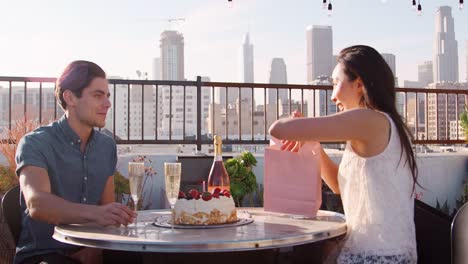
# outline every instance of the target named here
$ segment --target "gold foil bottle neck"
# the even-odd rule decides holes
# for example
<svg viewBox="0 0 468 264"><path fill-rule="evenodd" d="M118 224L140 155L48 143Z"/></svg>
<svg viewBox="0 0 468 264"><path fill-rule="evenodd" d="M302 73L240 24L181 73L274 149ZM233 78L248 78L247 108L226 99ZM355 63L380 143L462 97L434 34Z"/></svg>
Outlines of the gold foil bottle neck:
<svg viewBox="0 0 468 264"><path fill-rule="evenodd" d="M222 137L217 135L214 135L214 143L215 155L221 155L222 153Z"/></svg>

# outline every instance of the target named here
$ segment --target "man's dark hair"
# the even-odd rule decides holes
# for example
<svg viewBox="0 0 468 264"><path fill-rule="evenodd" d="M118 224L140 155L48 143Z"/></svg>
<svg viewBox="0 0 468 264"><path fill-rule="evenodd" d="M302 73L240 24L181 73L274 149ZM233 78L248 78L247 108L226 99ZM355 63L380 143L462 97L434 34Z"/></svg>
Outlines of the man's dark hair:
<svg viewBox="0 0 468 264"><path fill-rule="evenodd" d="M83 89L89 85L93 79L97 77L106 78L106 74L101 67L94 63L89 61L78 60L70 63L64 70L60 77L57 79L56 84L55 94L58 101L62 109L66 109L67 105L63 97L64 91L69 90L77 97L81 97Z"/></svg>

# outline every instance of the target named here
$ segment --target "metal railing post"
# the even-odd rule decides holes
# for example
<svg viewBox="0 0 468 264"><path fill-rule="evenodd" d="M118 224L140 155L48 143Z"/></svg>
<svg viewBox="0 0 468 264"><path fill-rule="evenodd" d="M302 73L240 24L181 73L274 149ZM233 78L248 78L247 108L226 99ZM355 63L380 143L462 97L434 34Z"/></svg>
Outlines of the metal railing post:
<svg viewBox="0 0 468 264"><path fill-rule="evenodd" d="M196 82L197 92L197 141L196 139L197 150L198 152L201 151L202 144L201 133L201 117L202 105L201 107L202 85L201 76L197 76Z"/></svg>

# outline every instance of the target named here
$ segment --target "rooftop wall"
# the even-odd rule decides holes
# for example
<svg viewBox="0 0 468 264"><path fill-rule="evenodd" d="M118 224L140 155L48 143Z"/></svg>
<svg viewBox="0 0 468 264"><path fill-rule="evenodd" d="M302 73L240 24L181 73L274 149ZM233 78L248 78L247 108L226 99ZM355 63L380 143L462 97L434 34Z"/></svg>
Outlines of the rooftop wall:
<svg viewBox="0 0 468 264"><path fill-rule="evenodd" d="M462 192L462 185L464 180L468 178L468 152L458 152L454 153L424 153L418 154L419 182L424 189L417 187L417 192L422 194L421 200L435 207L438 200L441 206L446 200L452 212L456 202ZM164 185L164 180L163 163L176 161L176 155L172 154L158 154L156 155L146 154L148 158L152 160L152 163L157 173L154 177L153 191L151 203L151 208L163 208L165 200L163 191ZM264 159L263 155L256 155L258 163L253 172L256 174L258 183L263 183ZM136 155L119 155L118 169L123 175L127 175L127 162ZM333 161L337 163L341 160L342 151L327 150Z"/></svg>

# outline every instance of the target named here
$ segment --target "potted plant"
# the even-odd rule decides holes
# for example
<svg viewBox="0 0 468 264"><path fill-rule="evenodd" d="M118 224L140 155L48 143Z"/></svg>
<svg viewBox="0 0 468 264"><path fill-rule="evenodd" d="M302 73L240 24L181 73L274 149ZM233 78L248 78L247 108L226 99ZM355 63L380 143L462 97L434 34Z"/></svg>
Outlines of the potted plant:
<svg viewBox="0 0 468 264"><path fill-rule="evenodd" d="M124 204L132 208L135 208L134 202L130 197L130 193L129 180L122 175L118 170L114 176L114 186L116 197L116 201ZM146 164L148 163L152 164L152 160L144 156L139 155L138 157L132 159L133 162L144 162L145 164L145 177L143 181L143 190L147 190L146 185L153 183L153 176L157 173L152 166ZM150 200L152 195L152 185L148 191L144 191L141 198L138 203L137 208L139 210L148 210L152 205ZM149 201L144 206L144 203L147 199Z"/></svg>
<svg viewBox="0 0 468 264"><path fill-rule="evenodd" d="M465 140L468 141L468 108L465 104L464 108L466 109L460 114L460 125L463 129L465 134Z"/></svg>
<svg viewBox="0 0 468 264"><path fill-rule="evenodd" d="M256 177L252 170L254 166L256 166L257 162L256 158L253 156L251 152L243 152L240 156L226 160L224 164L228 173L230 177L230 190L234 200L237 207L241 207L244 199L247 195L251 195L257 190L257 186ZM250 196L250 202L253 206L253 198L254 197Z"/></svg>
<svg viewBox="0 0 468 264"><path fill-rule="evenodd" d="M19 184L19 180L15 172L16 168L15 155L19 140L26 134L38 127L41 124L37 121L25 118L22 120L18 120L12 124L11 129L5 129L0 134L0 152L5 158L8 164L4 165L0 165L0 201L3 197L4 193L13 187ZM15 246L7 224L4 219L2 211L0 209L0 263L12 263L15 252Z"/></svg>

